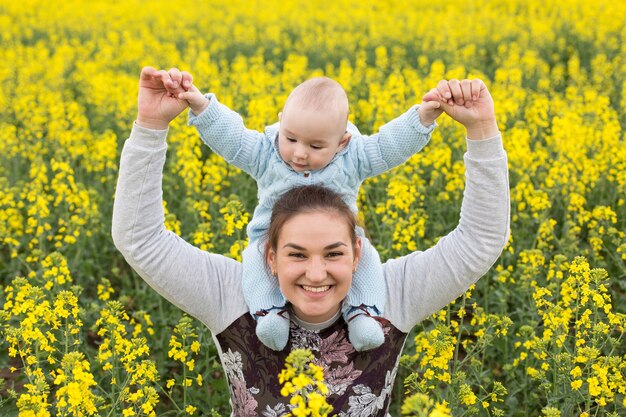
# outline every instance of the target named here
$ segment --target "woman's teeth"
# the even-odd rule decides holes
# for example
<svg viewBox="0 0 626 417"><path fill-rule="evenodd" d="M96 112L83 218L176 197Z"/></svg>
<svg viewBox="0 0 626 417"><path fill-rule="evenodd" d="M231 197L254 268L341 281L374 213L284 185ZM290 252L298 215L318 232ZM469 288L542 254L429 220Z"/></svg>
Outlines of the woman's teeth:
<svg viewBox="0 0 626 417"><path fill-rule="evenodd" d="M325 286L317 287L307 286L303 285L302 288L307 291L314 292L322 292L326 291L331 288L330 287L329 285Z"/></svg>

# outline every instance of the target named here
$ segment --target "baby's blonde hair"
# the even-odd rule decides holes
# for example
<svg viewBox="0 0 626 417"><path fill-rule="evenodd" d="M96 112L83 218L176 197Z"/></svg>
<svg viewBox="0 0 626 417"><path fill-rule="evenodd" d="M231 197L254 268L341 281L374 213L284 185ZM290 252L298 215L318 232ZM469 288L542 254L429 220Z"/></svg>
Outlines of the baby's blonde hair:
<svg viewBox="0 0 626 417"><path fill-rule="evenodd" d="M315 77L305 81L292 90L286 101L282 112L285 113L289 105L294 105L300 108L304 108L316 111L320 111L331 112L338 115L347 121L348 117L349 107L347 94L341 85L336 81L327 77Z"/></svg>

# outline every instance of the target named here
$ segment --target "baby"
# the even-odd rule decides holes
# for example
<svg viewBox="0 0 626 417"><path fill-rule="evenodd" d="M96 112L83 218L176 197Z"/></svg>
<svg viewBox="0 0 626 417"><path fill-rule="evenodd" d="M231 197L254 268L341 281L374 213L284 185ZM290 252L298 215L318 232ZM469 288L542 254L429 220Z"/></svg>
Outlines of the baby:
<svg viewBox="0 0 626 417"><path fill-rule="evenodd" d="M249 245L242 254L243 268L242 287L246 301L251 313L257 321L256 332L260 340L272 350L284 350L289 336L289 312L286 300L280 291L277 278L268 270L264 256L267 230L273 205L279 196L291 187L308 184L323 184L342 194L346 203L356 212L359 187L366 178L380 174L403 163L426 145L435 126L435 118L441 113L432 102L412 107L404 114L381 127L378 133L368 137L361 135L357 128L348 121L349 106L347 94L338 82L326 77L311 78L299 85L290 93L282 110L278 115L279 122L265 128L263 133L246 128L240 116L219 102L214 94L202 95L190 80L182 77L186 92L178 94L178 98L186 101L190 104L189 124L196 126L203 140L212 150L252 176L257 182L259 203L248 226ZM377 251L365 237L362 229L358 228L357 233L362 239L362 255L354 274L351 288L342 306L341 313L348 326L349 340L358 352L380 347L384 340L382 329L376 318L383 313L385 288L380 260ZM300 290L317 294L333 292L333 285L318 287L302 285Z"/></svg>

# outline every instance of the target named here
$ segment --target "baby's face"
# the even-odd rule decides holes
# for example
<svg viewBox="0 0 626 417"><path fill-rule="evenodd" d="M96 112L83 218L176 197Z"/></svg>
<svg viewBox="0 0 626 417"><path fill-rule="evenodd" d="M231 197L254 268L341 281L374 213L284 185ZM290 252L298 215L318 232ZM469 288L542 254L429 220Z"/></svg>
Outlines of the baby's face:
<svg viewBox="0 0 626 417"><path fill-rule="evenodd" d="M291 109L280 116L279 151L283 160L298 172L318 170L328 165L336 153L345 147L348 141L345 136L346 122L338 115L313 110Z"/></svg>

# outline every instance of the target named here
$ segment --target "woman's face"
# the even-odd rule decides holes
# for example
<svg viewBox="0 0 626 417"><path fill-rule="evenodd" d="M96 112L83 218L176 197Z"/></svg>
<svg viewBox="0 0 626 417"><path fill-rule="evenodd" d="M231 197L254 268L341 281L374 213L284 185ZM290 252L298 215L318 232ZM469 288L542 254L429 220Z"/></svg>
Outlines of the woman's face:
<svg viewBox="0 0 626 417"><path fill-rule="evenodd" d="M351 286L353 272L357 266L361 248L360 240L353 246L345 219L333 212L310 212L296 215L284 224L278 236L276 249L268 249L268 262L273 272L278 278L280 288L285 296L291 303L295 313L300 319L312 323L319 323L330 319L339 309Z"/></svg>

